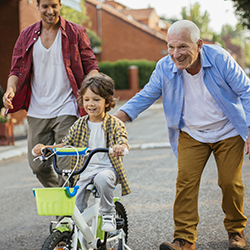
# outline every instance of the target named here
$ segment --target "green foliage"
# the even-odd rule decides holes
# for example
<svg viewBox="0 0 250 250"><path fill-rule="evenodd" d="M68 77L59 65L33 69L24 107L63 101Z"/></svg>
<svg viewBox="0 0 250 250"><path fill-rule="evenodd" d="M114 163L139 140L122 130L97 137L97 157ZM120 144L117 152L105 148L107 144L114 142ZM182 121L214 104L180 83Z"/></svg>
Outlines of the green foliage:
<svg viewBox="0 0 250 250"><path fill-rule="evenodd" d="M5 114L4 116L6 109L7 108L3 107L0 109L0 123L5 123L9 121L10 119L10 115L8 114L5 118Z"/></svg>
<svg viewBox="0 0 250 250"><path fill-rule="evenodd" d="M81 7L82 11L80 12L73 9L67 6L63 5L62 6L61 11L60 9L60 14L63 18L67 20L75 23L81 25L86 22L90 20L89 19L87 15L86 9L84 5L84 1L82 0L81 1Z"/></svg>
<svg viewBox="0 0 250 250"><path fill-rule="evenodd" d="M5 123L9 120L6 118L2 115L0 115L0 123Z"/></svg>
<svg viewBox="0 0 250 250"><path fill-rule="evenodd" d="M84 1L82 0L81 1L81 7L82 11L80 12L77 11L67 6L64 5L63 4L60 12L61 16L67 20L75 23L81 25L84 23L89 23L90 25L90 19L87 15L87 13L86 9L84 5ZM97 36L95 32L89 29L86 29L87 34L91 43L91 46L93 50L96 46L96 48L100 48L102 43L101 39Z"/></svg>
<svg viewBox="0 0 250 250"><path fill-rule="evenodd" d="M91 47L93 48L97 47L101 47L102 42L100 38L96 35L95 31L89 30L91 29L86 29L87 34L91 43Z"/></svg>
<svg viewBox="0 0 250 250"><path fill-rule="evenodd" d="M156 62L149 61L145 60L131 60L133 61L125 60L118 60L120 61L112 62L99 62L98 67L99 65L100 71L110 76L115 82L115 89L127 89L129 88L128 83L129 76L128 75L128 67L134 65L138 67L139 75L139 88L143 88L144 85L148 82L151 75L155 67L156 63Z"/></svg>
<svg viewBox="0 0 250 250"><path fill-rule="evenodd" d="M230 42L233 44L243 48L244 49L244 53L245 65L246 67L250 68L250 34L248 30L244 29L243 25L239 22L234 28L230 25L225 25L222 27L221 36L222 37L226 37L226 36L230 38Z"/></svg>
<svg viewBox="0 0 250 250"><path fill-rule="evenodd" d="M208 24L209 26L210 19L209 14L206 10L204 13L201 13L200 9L200 5L197 1L193 6L192 4L189 12L187 11L187 7L183 7L181 12L182 18L183 19L190 20L194 22L198 27L200 29L201 37L211 39L212 33L211 29L210 31Z"/></svg>
<svg viewBox="0 0 250 250"><path fill-rule="evenodd" d="M248 27L246 28L250 29L250 1L248 0L231 0L234 2L234 6L236 9L236 13L240 18L240 20L243 26Z"/></svg>

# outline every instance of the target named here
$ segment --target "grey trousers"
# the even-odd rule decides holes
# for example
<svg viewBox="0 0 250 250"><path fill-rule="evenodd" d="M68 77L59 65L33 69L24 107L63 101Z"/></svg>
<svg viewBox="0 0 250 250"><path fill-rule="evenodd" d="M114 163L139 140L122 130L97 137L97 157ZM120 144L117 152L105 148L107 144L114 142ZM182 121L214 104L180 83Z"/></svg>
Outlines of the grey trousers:
<svg viewBox="0 0 250 250"><path fill-rule="evenodd" d="M115 206L113 201L113 197L114 189L118 182L118 176L114 169L106 169L96 174L90 175L86 178L83 179L79 179L77 183L75 184L79 186L79 189L76 198L76 205L81 213L83 212L85 208L87 208L90 191L86 190L87 185L91 183L93 183L96 187L100 196L100 206L101 204L100 213L103 214L114 214L115 212Z"/></svg>
<svg viewBox="0 0 250 250"><path fill-rule="evenodd" d="M39 143L46 145L52 145L55 143L61 143L64 136L68 134L69 129L73 123L77 120L76 116L65 115L50 119L42 119L30 117L27 117L28 125L28 158L29 164L33 172L44 187L54 187L61 186L65 183L65 178L57 175L52 167L52 163L51 159L45 162L41 162L38 160L34 162L33 159L36 158L32 155L31 151L34 146ZM70 169L70 165L71 161L70 157L62 157L64 158L59 158L57 162L59 169Z"/></svg>

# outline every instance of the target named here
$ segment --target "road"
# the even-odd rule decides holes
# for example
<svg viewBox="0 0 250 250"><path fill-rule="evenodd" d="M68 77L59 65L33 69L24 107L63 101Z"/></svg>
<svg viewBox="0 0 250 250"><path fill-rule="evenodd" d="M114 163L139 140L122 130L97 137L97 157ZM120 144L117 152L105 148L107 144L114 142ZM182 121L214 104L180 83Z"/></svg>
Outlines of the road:
<svg viewBox="0 0 250 250"><path fill-rule="evenodd" d="M134 250L157 250L163 241L172 241L173 231L174 226L172 209L175 195L175 181L177 173L177 167L176 160L170 148L140 149L135 148L130 150L129 155L124 158L124 162L132 191L130 195L121 198L127 210L129 219L129 237L128 245ZM37 214L35 200L32 193L32 187L40 187L40 185L29 169L26 156L24 155L7 160L0 161L0 198L1 202L0 211L0 250L7 250L13 249L18 250L33 250L40 249L43 242L48 235L49 230L48 228L51 217L42 217ZM227 235L223 225L223 213L221 209L221 192L217 184L217 171L213 157L211 157L207 165L203 174L199 198L199 206L200 222L198 228L198 240L196 244L196 250L227 250ZM140 117L133 123L127 125L130 136L130 141L131 145L142 144L156 141L160 143L166 141L164 122L160 110L149 110L150 117L145 115ZM243 165L243 180L246 186L245 215L250 218L250 161L246 158ZM245 234L250 243L250 233L249 226L246 227ZM120 195L120 187L118 187L115 192Z"/></svg>

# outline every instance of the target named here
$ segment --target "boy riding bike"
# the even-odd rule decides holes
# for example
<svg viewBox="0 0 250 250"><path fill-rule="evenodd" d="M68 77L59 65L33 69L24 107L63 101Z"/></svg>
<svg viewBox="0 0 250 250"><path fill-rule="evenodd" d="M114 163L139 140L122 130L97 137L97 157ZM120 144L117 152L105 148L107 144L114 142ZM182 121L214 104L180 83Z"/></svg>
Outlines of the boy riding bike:
<svg viewBox="0 0 250 250"><path fill-rule="evenodd" d="M85 78L79 91L78 92L79 96L77 100L78 105L84 108L87 113L87 115L78 119L71 127L67 136L64 137L61 144L53 145L48 145L38 144L32 149L35 154L41 155L41 147L47 147L54 148L63 147L68 145L76 147L88 147L92 148L103 147L113 148L113 154L109 155L102 153L94 155L85 171L80 176L76 184L80 187L76 197L76 204L81 213L87 206L87 202L89 194L86 189L88 184L92 183L96 186L101 198L101 207L100 212L103 218L102 231L111 232L116 229L115 212L115 206L113 200L114 187L120 182L122 187L122 195L129 194L131 191L122 161L122 155L125 149L128 149L127 133L123 122L111 115L107 113L110 109L115 107L116 100L113 96L114 92L114 81L108 76L100 72L99 74ZM81 167L84 161L84 157L81 157L78 166ZM76 159L72 159L72 166L75 165Z"/></svg>

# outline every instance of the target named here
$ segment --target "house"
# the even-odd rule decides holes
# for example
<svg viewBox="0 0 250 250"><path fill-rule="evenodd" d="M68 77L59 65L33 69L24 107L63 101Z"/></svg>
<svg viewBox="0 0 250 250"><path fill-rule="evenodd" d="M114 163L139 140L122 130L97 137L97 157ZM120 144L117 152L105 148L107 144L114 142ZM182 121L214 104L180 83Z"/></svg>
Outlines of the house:
<svg viewBox="0 0 250 250"><path fill-rule="evenodd" d="M159 18L152 8L140 10L131 10L115 1L108 0L104 1L92 0L85 0L85 4L88 16L92 24L91 26L87 23L83 24L83 26L95 31L102 41L102 50L97 56L98 61L116 61L122 59L126 59L130 60L137 59L145 59L151 61L157 61L165 55L166 55L167 47L166 34L163 33L160 28L156 29Z"/></svg>
<svg viewBox="0 0 250 250"><path fill-rule="evenodd" d="M33 23L37 22L40 18L39 12L37 11L36 4L36 0L1 0L0 3L0 38L0 55L1 53L0 62L0 85L2 90L5 91L7 84L7 80L11 64L11 59L14 46L17 39L21 31ZM17 124L23 124L23 117L26 117L26 111L21 110L11 115L17 122Z"/></svg>
<svg viewBox="0 0 250 250"><path fill-rule="evenodd" d="M0 3L0 38L1 36L0 43L0 55L1 53L0 62L1 67L0 72L0 84L3 90L5 90L7 85L7 79L9 72L11 63L11 59L14 45L21 31L33 23L37 22L40 18L39 12L37 11L36 4L36 0L1 0Z"/></svg>

